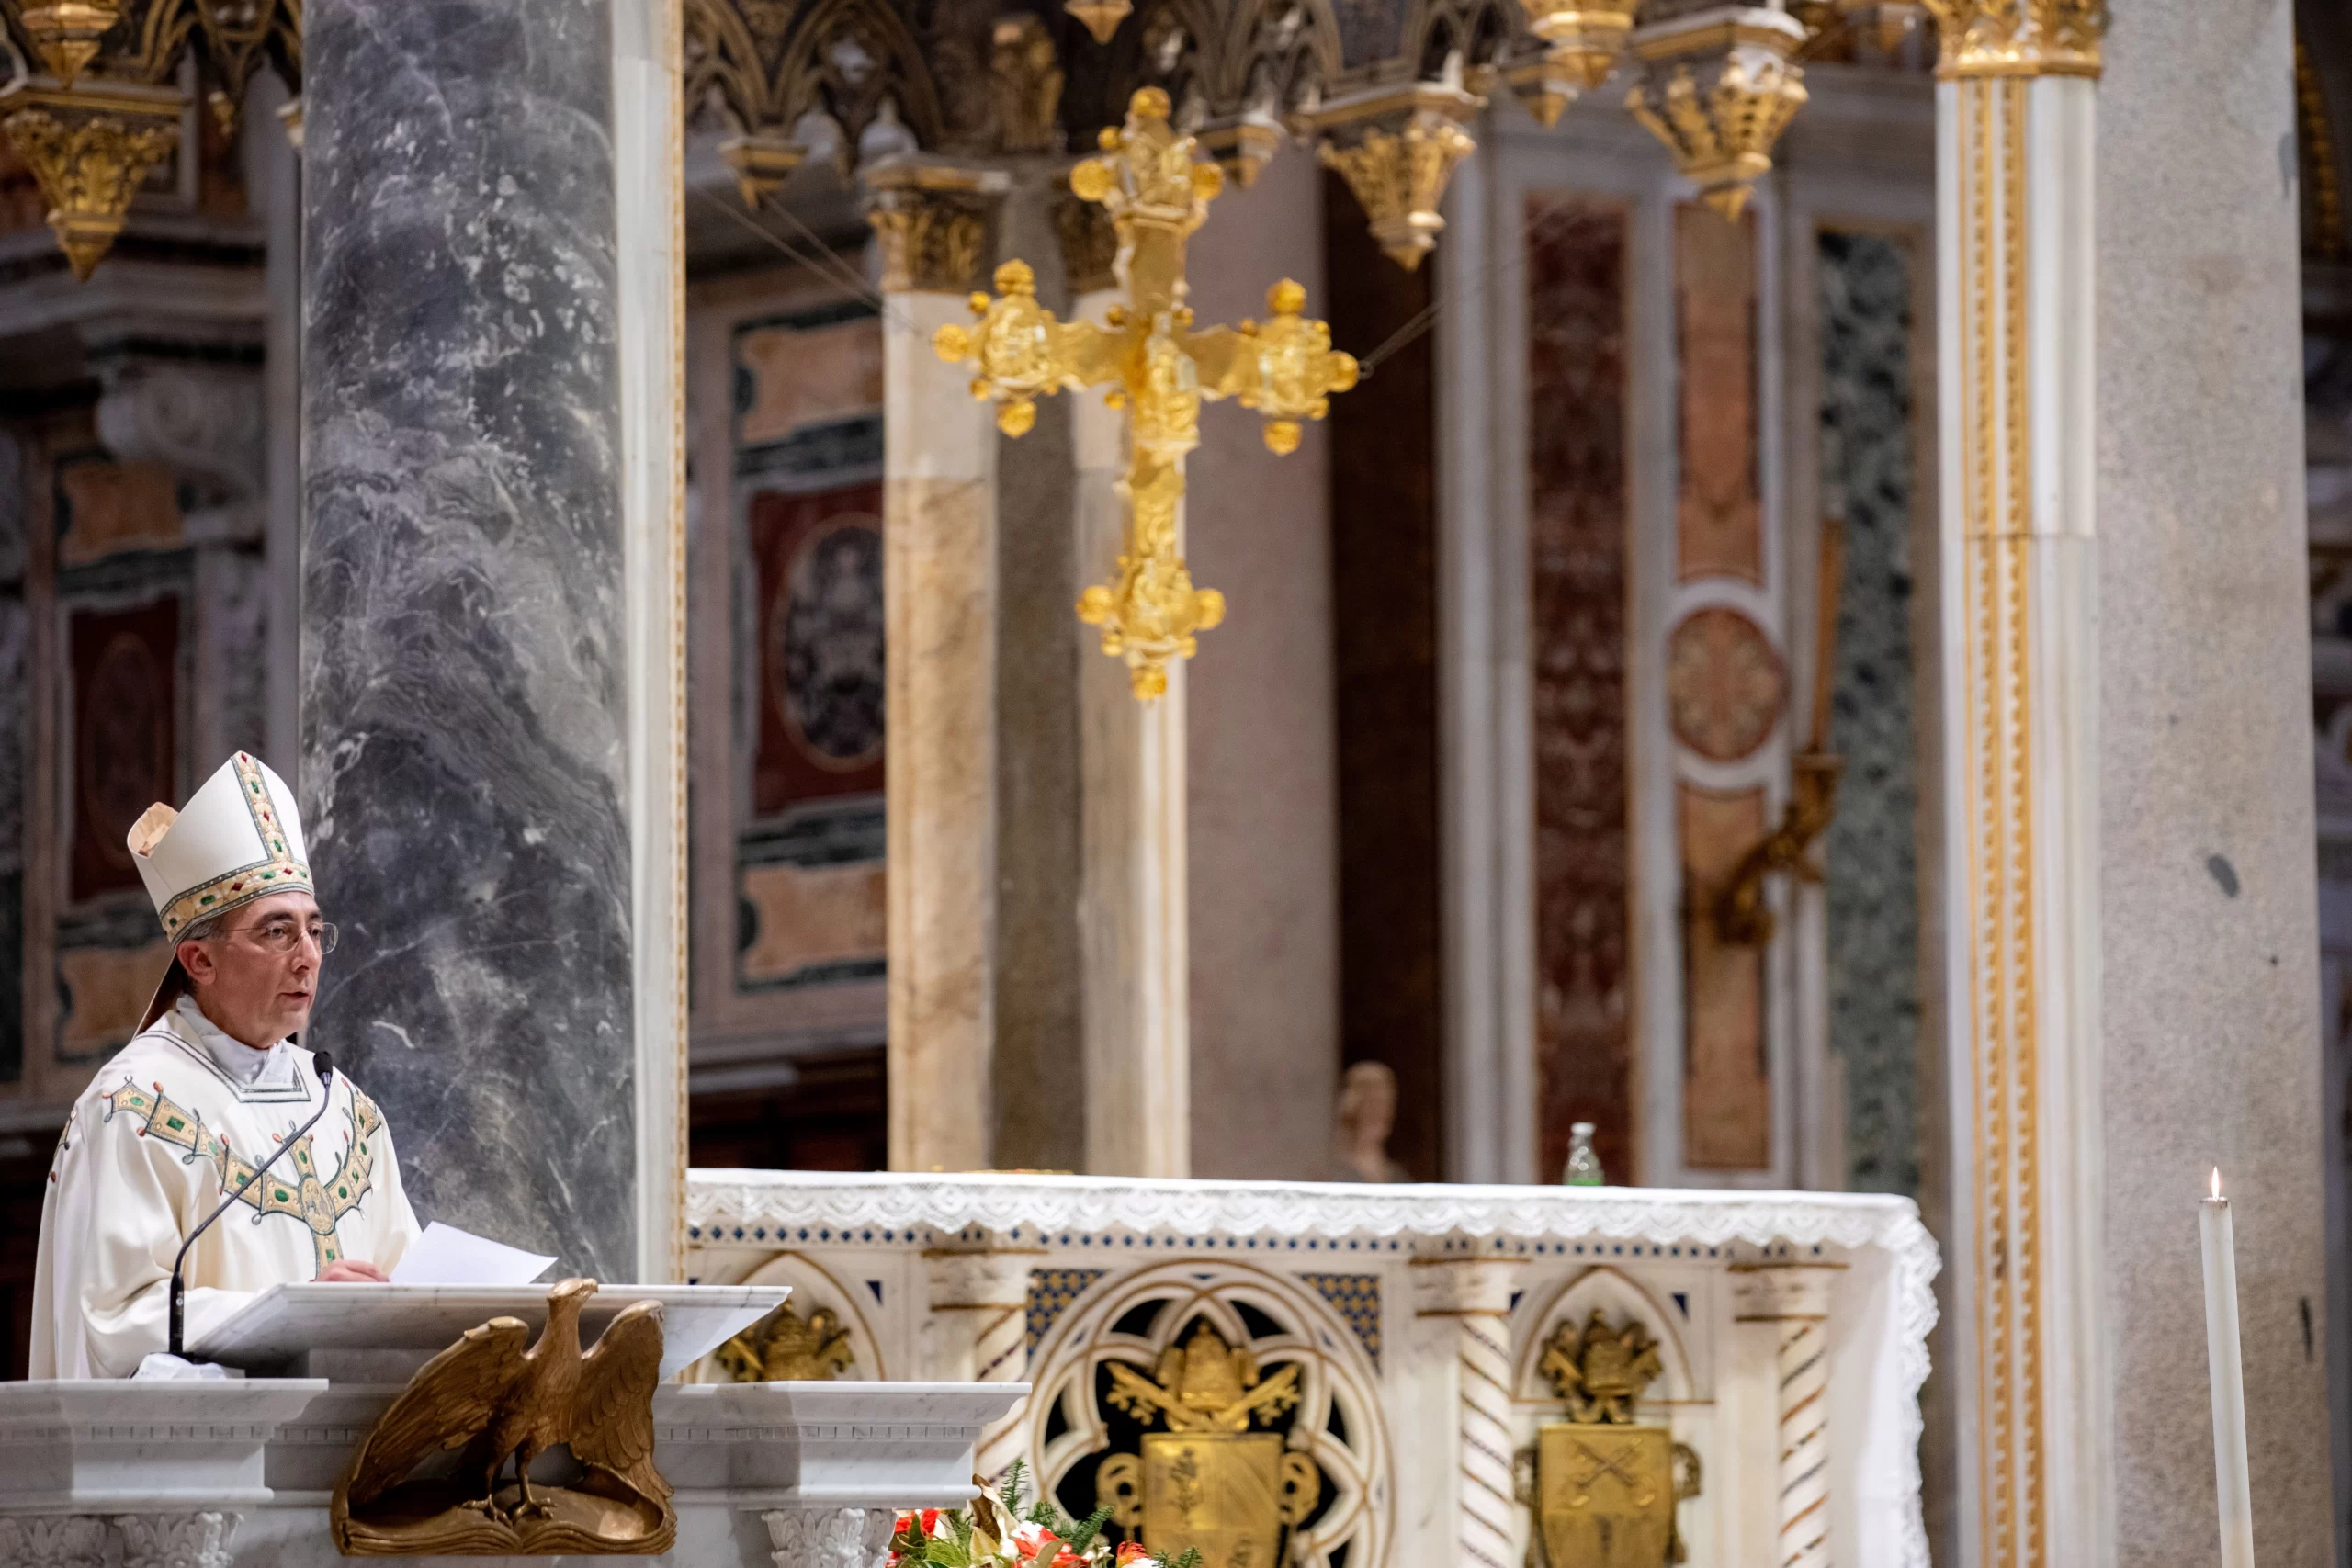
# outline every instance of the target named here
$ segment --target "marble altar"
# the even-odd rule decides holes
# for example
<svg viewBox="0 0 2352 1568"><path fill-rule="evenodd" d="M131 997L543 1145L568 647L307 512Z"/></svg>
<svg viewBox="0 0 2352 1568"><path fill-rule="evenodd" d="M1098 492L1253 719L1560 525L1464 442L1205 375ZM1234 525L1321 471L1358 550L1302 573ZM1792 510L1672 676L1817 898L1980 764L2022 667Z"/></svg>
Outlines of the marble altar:
<svg viewBox="0 0 2352 1568"><path fill-rule="evenodd" d="M197 1337L192 1353L265 1369L304 1363L335 1376L233 1377L225 1382L61 1380L0 1384L0 1563L9 1568L308 1568L344 1562L328 1532L328 1502L352 1452L424 1359L481 1321L504 1314L537 1326L547 1318L546 1287L300 1285L276 1286ZM678 1540L657 1562L707 1568L872 1568L898 1508L958 1506L971 1498L974 1443L1021 1399L1021 1385L933 1382L664 1384L654 1393L655 1462L674 1491ZM629 1302L660 1299L667 1323L666 1375L783 1303L785 1287L611 1286L582 1314L584 1341ZM559 1449L534 1469L535 1480L563 1482L572 1461Z"/></svg>
<svg viewBox="0 0 2352 1568"><path fill-rule="evenodd" d="M1025 1383L1035 1391L980 1438L977 1463L991 1478L1018 1457L1075 1513L1092 1507L1105 1458L1136 1443L1135 1426L1102 1397L1117 1362L1148 1375L1203 1321L1267 1373L1295 1364L1301 1401L1283 1427L1286 1448L1314 1461L1322 1495L1293 1534L1287 1562L1352 1568L1487 1568L1527 1560L1535 1434L1564 1412L1540 1363L1555 1330L1601 1311L1613 1325L1636 1320L1657 1343L1663 1370L1634 1414L1668 1427L1695 1461L1701 1489L1678 1508L1690 1568L1928 1564L1917 1454L1939 1252L1909 1200L1881 1195L1567 1188L1256 1183L984 1174L965 1176L703 1170L689 1173L689 1272L703 1282L790 1284L795 1312L847 1336L845 1379L944 1378ZM709 1361L690 1376L724 1378Z"/></svg>
<svg viewBox="0 0 2352 1568"><path fill-rule="evenodd" d="M343 1562L328 1535L327 1499L352 1446L399 1392L399 1385L332 1383L322 1379L249 1379L221 1382L56 1381L0 1385L0 1561L14 1568L318 1568ZM765 1384L662 1386L654 1398L658 1464L674 1488L680 1531L673 1551L648 1561L705 1568L867 1568L880 1555L896 1508L954 1506L969 1500L972 1444L1026 1392L1019 1386Z"/></svg>

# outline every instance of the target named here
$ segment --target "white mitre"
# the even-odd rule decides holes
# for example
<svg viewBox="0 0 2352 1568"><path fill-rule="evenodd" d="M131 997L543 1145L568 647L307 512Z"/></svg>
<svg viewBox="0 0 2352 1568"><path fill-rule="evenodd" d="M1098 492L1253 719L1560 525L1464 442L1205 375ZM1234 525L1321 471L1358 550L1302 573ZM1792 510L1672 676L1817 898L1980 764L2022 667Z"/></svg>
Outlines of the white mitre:
<svg viewBox="0 0 2352 1568"><path fill-rule="evenodd" d="M162 802L152 806L130 829L127 842L167 936L175 940L190 926L253 900L289 890L313 892L298 808L289 787L263 762L241 751L221 766L178 812ZM186 974L175 956L140 1024L143 1030L162 1015L186 986Z"/></svg>

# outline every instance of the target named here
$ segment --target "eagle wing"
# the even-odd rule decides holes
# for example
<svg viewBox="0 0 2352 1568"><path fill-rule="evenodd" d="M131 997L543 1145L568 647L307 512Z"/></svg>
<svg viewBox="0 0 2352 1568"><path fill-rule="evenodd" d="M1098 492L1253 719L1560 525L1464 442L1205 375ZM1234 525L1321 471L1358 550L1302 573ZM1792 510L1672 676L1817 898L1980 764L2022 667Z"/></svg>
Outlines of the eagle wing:
<svg viewBox="0 0 2352 1568"><path fill-rule="evenodd" d="M611 1472L648 1490L666 1492L649 1462L655 1445L650 1400L659 1382L663 1345L662 1309L659 1301L635 1302L616 1316L583 1359L565 1438L578 1461Z"/></svg>
<svg viewBox="0 0 2352 1568"><path fill-rule="evenodd" d="M403 1480L415 1465L436 1450L460 1447L488 1427L526 1368L526 1350L532 1332L524 1322L502 1315L471 1329L425 1364L387 1410L354 1455L347 1495L353 1504L369 1503Z"/></svg>

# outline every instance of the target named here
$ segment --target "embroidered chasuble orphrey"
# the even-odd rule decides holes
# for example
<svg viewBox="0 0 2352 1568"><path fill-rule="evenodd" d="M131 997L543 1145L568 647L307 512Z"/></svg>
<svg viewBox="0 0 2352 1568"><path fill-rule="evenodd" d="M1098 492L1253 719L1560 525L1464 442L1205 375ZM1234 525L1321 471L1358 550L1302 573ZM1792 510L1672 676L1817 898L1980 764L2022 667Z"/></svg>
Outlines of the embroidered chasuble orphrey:
<svg viewBox="0 0 2352 1568"><path fill-rule="evenodd" d="M183 1237L322 1103L311 1053L287 1041L261 1053L221 1035L186 998L103 1066L74 1106L51 1164L40 1234L28 1371L33 1378L129 1377L147 1353L165 1348L168 1275ZM390 1272L419 1228L402 1191L389 1128L368 1097L338 1074L328 1091L332 1108L191 1249L186 1271L189 1341L273 1282L309 1280L337 1258L368 1262Z"/></svg>

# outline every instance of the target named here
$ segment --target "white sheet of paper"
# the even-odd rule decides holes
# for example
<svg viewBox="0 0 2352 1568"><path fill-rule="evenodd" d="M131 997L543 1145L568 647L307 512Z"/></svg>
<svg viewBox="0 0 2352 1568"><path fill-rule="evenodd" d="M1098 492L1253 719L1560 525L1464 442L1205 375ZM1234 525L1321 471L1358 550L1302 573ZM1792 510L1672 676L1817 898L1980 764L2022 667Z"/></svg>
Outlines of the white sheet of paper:
<svg viewBox="0 0 2352 1568"><path fill-rule="evenodd" d="M390 1277L394 1283L466 1286L517 1286L534 1282L557 1259L552 1256L535 1255L436 1221L430 1223L407 1249Z"/></svg>

